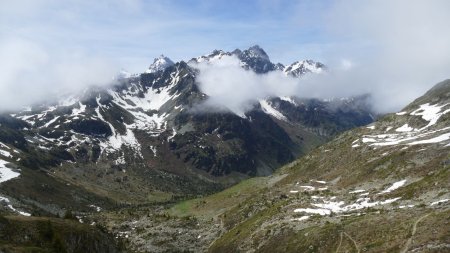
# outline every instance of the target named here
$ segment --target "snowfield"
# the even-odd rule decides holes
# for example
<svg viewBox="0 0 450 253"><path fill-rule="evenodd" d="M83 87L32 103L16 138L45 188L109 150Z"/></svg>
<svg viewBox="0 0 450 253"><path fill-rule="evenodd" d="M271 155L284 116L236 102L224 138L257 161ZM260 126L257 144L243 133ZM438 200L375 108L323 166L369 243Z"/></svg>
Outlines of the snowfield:
<svg viewBox="0 0 450 253"><path fill-rule="evenodd" d="M445 108L449 107L449 104L439 105L431 105L427 103L419 106L419 108L409 113L405 112L398 113L395 115L401 115L420 116L422 120L428 121L428 124L418 130L412 127L407 123L395 129L395 133L386 133L394 127L390 126L386 128L385 133L363 135L361 139L357 139L352 143L352 147L355 148L361 146L361 144L366 144L370 146L381 146L407 145L409 146L416 145L442 143L447 146L450 139L450 127L446 127L439 129L435 129L431 130L430 128L436 124L443 115L447 114L450 110ZM374 129L367 127L372 130Z"/></svg>
<svg viewBox="0 0 450 253"><path fill-rule="evenodd" d="M9 163L5 161L0 159L0 183L10 180L19 176L20 176L20 173L14 171L10 168L9 168L5 165Z"/></svg>

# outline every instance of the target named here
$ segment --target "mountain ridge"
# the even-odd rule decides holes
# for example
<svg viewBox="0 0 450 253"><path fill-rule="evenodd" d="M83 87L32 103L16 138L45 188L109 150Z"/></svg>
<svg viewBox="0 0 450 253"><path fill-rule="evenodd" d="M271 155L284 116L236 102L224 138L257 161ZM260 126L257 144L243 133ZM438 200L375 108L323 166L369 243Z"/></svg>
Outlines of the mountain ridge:
<svg viewBox="0 0 450 253"><path fill-rule="evenodd" d="M355 98L337 106L330 101L294 98L268 98L259 103L243 118L230 112L194 113L191 109L208 99L208 95L201 92L196 82L198 71L182 61L153 72L117 79L117 84L111 87L97 87L86 90L78 95L72 95L52 104L43 104L3 116L0 128L0 142L7 147L1 149L4 153L9 152L11 156L0 156L6 167L21 175L0 185L0 195L12 200L27 213L39 212L59 214L68 209L82 211L90 210L89 204L99 205L103 208L113 208L114 203L133 204L144 202L169 202L176 199L208 194L253 176L269 175L278 167L289 162L346 129L372 121L370 108L364 104L365 98ZM62 200L62 192L55 199L52 192L40 187L33 179L38 178L55 188L74 192L67 200ZM18 189L13 185L19 181L28 187ZM32 199L27 197L33 192L40 192Z"/></svg>
<svg viewBox="0 0 450 253"><path fill-rule="evenodd" d="M256 73L260 74L267 73L271 71L281 71L285 74L295 77L300 77L306 74L313 73L319 73L326 69L324 64L310 60L296 61L288 66L281 63L272 63L268 55L262 48L257 45L255 45L245 50L236 49L231 52L226 52L222 50L214 50L209 54L194 58L188 61L188 63L199 63L207 61L208 62L214 62L228 56L229 57L233 56L239 59L241 67L247 70L251 69Z"/></svg>

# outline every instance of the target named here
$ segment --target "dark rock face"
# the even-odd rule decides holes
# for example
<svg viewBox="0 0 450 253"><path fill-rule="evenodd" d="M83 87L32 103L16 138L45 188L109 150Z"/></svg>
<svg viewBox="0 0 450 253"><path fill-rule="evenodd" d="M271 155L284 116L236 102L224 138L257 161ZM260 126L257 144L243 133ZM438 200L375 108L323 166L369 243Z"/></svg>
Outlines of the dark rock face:
<svg viewBox="0 0 450 253"><path fill-rule="evenodd" d="M295 122L312 130L321 135L331 136L355 127L371 123L374 119L369 112L370 112L370 107L368 103L369 96L362 96L344 100L325 101L314 99L295 99L296 104L277 98L271 100L273 106L285 115L290 121Z"/></svg>
<svg viewBox="0 0 450 253"><path fill-rule="evenodd" d="M81 120L77 121L74 121L68 126L76 132L83 134L102 137L106 137L111 136L112 132L111 129L108 124L102 121L94 120Z"/></svg>
<svg viewBox="0 0 450 253"><path fill-rule="evenodd" d="M274 167L290 161L294 155L292 150L295 144L281 127L268 116L261 112L255 111L248 114L252 121L245 120L240 117L230 113L214 114L183 114L178 117L176 123L180 125L192 124L196 130L179 136L176 136L171 144L171 149L186 162L193 164L196 168L204 170L213 175L218 176L226 175L234 171L240 172L252 176L257 175L257 168L264 163ZM269 161L262 161L267 157Z"/></svg>
<svg viewBox="0 0 450 253"><path fill-rule="evenodd" d="M246 63L246 64L245 68L250 69L251 69L257 73L267 73L267 72L275 70L276 66L270 61L269 57L264 50L257 45L255 45L246 50L242 51L238 50L233 51L233 54L237 56L242 62Z"/></svg>

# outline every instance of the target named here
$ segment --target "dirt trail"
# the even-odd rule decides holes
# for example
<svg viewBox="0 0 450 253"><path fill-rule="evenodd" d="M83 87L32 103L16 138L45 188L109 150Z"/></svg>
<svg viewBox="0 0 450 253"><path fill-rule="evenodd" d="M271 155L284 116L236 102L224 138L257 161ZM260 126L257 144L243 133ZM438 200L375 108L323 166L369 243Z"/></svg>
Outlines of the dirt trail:
<svg viewBox="0 0 450 253"><path fill-rule="evenodd" d="M338 246L335 252L335 253L339 253L338 252L341 246L343 238L343 234L341 231L340 236L340 241Z"/></svg>
<svg viewBox="0 0 450 253"><path fill-rule="evenodd" d="M430 215L432 214L430 213L427 214L422 216L416 220L413 226L413 227L410 238L407 241L405 245L401 251L399 252L402 253L406 253L408 249L412 242L412 240L416 232L418 223Z"/></svg>
<svg viewBox="0 0 450 253"><path fill-rule="evenodd" d="M357 253L360 253L360 250L358 245L356 241L345 232L343 232L344 234L345 235L353 242L355 247L357 251Z"/></svg>
<svg viewBox="0 0 450 253"><path fill-rule="evenodd" d="M345 232L341 232L340 235L340 241L338 246L335 252L336 253L338 253L340 249L343 239L343 235L345 235L348 239L352 241L354 245L357 252L360 253L360 250L358 245L356 241L349 235Z"/></svg>

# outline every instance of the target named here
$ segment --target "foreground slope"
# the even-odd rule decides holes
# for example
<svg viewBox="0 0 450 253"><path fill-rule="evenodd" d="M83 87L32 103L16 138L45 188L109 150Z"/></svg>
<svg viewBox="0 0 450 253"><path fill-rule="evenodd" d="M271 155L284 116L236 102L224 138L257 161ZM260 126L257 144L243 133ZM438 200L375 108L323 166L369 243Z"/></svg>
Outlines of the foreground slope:
<svg viewBox="0 0 450 253"><path fill-rule="evenodd" d="M448 252L450 248L449 222L450 218L450 171L450 79L439 84L398 113L390 114L367 126L345 132L332 141L314 150L302 158L280 169L274 175L246 180L226 190L207 197L184 201L169 208L134 208L132 217L124 215L125 211L101 214L99 219L105 219L105 225L115 233L126 234L130 241L130 247L145 252L185 251L234 252Z"/></svg>
<svg viewBox="0 0 450 253"><path fill-rule="evenodd" d="M209 250L213 252L247 251L268 252L343 252L348 251L361 252L448 252L450 245L449 221L450 217L449 191L450 181L450 79L438 84L423 96L416 100L399 113L388 115L369 126L349 131L297 161L291 166L285 167L279 173L285 177L273 186L265 189L221 216L228 231L215 241Z"/></svg>

